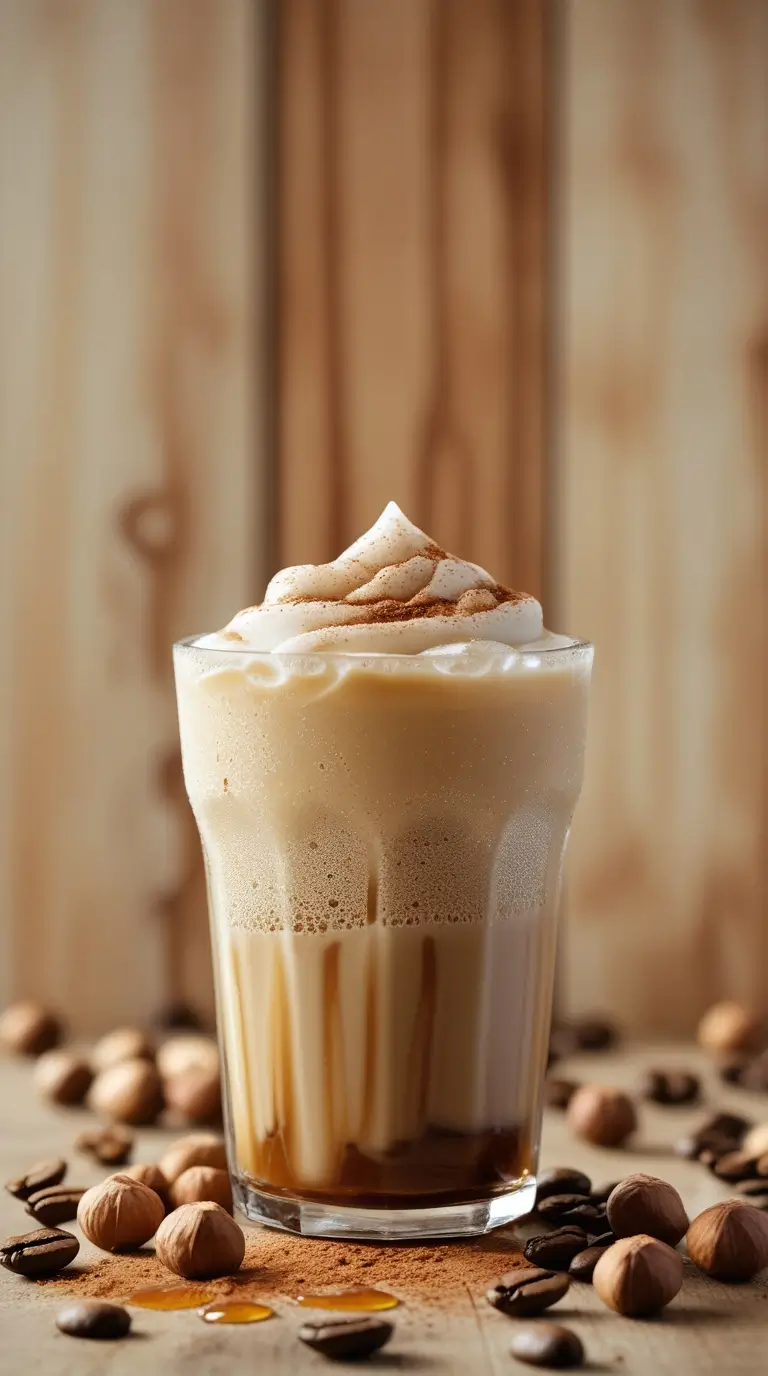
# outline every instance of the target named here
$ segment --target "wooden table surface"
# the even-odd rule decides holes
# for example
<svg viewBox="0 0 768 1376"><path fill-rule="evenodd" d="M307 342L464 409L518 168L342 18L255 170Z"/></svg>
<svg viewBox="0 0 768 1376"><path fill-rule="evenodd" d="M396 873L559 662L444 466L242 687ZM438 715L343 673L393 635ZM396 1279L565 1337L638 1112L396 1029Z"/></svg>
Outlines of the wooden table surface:
<svg viewBox="0 0 768 1376"><path fill-rule="evenodd" d="M307 1313L296 1309L288 1295L276 1298L277 1318L254 1326L209 1329L191 1312L163 1314L134 1309L132 1337L112 1344L78 1341L58 1333L53 1318L62 1297L0 1269L0 1373L4 1376L26 1376L30 1372L122 1375L135 1372L213 1376L268 1372L280 1375L333 1369L296 1340L295 1329ZM550 1316L573 1326L584 1342L589 1372L614 1372L629 1376L763 1376L768 1370L768 1272L748 1285L728 1286L708 1281L687 1262L684 1288L661 1317L637 1322L608 1312L588 1285L576 1284ZM393 1314L398 1328L391 1344L369 1367L442 1376L527 1371L508 1354L515 1323L490 1309L481 1293L471 1294L463 1286L438 1311L400 1289L401 1307ZM643 1105L640 1130L631 1150L609 1151L578 1144L571 1139L561 1115L551 1113L545 1126L542 1165L576 1165L601 1182L639 1169L660 1175L676 1184L691 1215L730 1193L698 1165L674 1157L670 1144L703 1116L704 1109L671 1109ZM72 1140L91 1119L87 1113L56 1111L40 1103L32 1088L29 1064L0 1061L0 1178L9 1179L44 1157L59 1153L72 1160L69 1178L75 1183L94 1183L101 1175L71 1155ZM720 1085L693 1049L668 1047L662 1049L632 1048L609 1054L577 1058L567 1064L568 1075L633 1087L643 1066L676 1064L704 1071L709 1108L731 1107L757 1120L768 1117L768 1096L750 1095ZM0 1233L2 1237L28 1230L22 1206L3 1191L0 1195ZM156 1160L172 1135L151 1128L140 1133L134 1160ZM99 1254L84 1241L76 1265L85 1266Z"/></svg>

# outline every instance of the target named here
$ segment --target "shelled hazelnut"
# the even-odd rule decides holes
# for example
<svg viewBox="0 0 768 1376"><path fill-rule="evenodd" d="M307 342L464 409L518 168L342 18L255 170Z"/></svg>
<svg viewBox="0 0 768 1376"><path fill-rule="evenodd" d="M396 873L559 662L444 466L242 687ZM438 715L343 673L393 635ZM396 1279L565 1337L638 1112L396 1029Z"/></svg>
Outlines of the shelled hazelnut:
<svg viewBox="0 0 768 1376"><path fill-rule="evenodd" d="M144 1244L153 1236L165 1215L164 1205L154 1190L125 1174L116 1174L85 1192L80 1201L77 1212L78 1222L85 1236L97 1247L112 1252L134 1249Z"/></svg>
<svg viewBox="0 0 768 1376"><path fill-rule="evenodd" d="M164 1080L179 1076L190 1070L206 1070L218 1072L220 1063L218 1048L214 1039L198 1034L171 1036L157 1050L157 1066Z"/></svg>
<svg viewBox="0 0 768 1376"><path fill-rule="evenodd" d="M21 1001L7 1007L0 1017L0 1046L19 1055L37 1056L59 1044L64 1033L59 1019L35 1001Z"/></svg>
<svg viewBox="0 0 768 1376"><path fill-rule="evenodd" d="M732 1282L747 1281L768 1265L768 1219L745 1199L730 1199L706 1209L693 1220L686 1234L686 1241L690 1260L701 1270L715 1279Z"/></svg>
<svg viewBox="0 0 768 1376"><path fill-rule="evenodd" d="M638 1172L627 1177L616 1186L609 1196L606 1208L608 1223L618 1239L642 1234L649 1235L674 1247L684 1236L690 1223L680 1196L673 1186L661 1179Z"/></svg>
<svg viewBox="0 0 768 1376"><path fill-rule="evenodd" d="M176 1141L162 1157L159 1164L169 1184L173 1184L179 1176L192 1166L208 1166L223 1170L227 1167L226 1152L222 1139L211 1133L195 1133L186 1136Z"/></svg>
<svg viewBox="0 0 768 1376"><path fill-rule="evenodd" d="M699 1022L697 1033L698 1042L704 1050L715 1055L758 1050L761 1040L761 1027L760 1020L753 1010L735 1001L722 1001L712 1005Z"/></svg>
<svg viewBox="0 0 768 1376"><path fill-rule="evenodd" d="M91 1055L91 1064L96 1072L102 1072L122 1062L138 1060L155 1061L155 1045L139 1028L123 1027L114 1030L104 1035L94 1046Z"/></svg>
<svg viewBox="0 0 768 1376"><path fill-rule="evenodd" d="M592 1278L594 1289L606 1305L620 1314L632 1317L641 1317L656 1313L667 1305L680 1290L683 1279L683 1264L681 1256L665 1243L646 1234L621 1239L608 1248L596 1263Z"/></svg>
<svg viewBox="0 0 768 1376"><path fill-rule="evenodd" d="M119 1062L98 1075L91 1088L88 1101L89 1105L96 1113L110 1121L134 1125L151 1124L156 1120L163 1107L163 1093L161 1079L154 1065L146 1060L136 1059Z"/></svg>
<svg viewBox="0 0 768 1376"><path fill-rule="evenodd" d="M226 1170L205 1166L193 1166L184 1171L173 1183L170 1189L170 1196L174 1209L183 1204L206 1201L216 1202L229 1213L233 1213L233 1197L229 1175Z"/></svg>
<svg viewBox="0 0 768 1376"><path fill-rule="evenodd" d="M43 1053L37 1060L33 1074L35 1084L42 1096L51 1102L64 1106L72 1106L82 1103L94 1078L88 1063L64 1049L53 1049Z"/></svg>
<svg viewBox="0 0 768 1376"><path fill-rule="evenodd" d="M622 1145L638 1125L635 1110L630 1098L618 1089L589 1083L576 1090L569 1103L567 1113L567 1121L576 1137L596 1145L613 1147Z"/></svg>
<svg viewBox="0 0 768 1376"><path fill-rule="evenodd" d="M768 1122L761 1122L751 1127L745 1134L741 1143L741 1148L746 1155L756 1158L760 1157L768 1153Z"/></svg>
<svg viewBox="0 0 768 1376"><path fill-rule="evenodd" d="M245 1250L245 1239L242 1230L229 1214L215 1202L198 1202L183 1205L167 1216L158 1229L155 1241L157 1257L168 1270L187 1279L206 1279L233 1274L241 1267Z"/></svg>

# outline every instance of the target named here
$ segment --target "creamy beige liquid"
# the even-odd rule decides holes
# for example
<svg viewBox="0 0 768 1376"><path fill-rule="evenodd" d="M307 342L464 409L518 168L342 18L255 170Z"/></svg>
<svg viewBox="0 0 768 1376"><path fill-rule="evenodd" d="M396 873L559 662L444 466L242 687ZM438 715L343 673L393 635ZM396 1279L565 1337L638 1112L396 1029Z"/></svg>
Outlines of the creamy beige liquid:
<svg viewBox="0 0 768 1376"><path fill-rule="evenodd" d="M564 848L581 781L590 652L582 649L508 656L478 671L469 664L313 655L298 659L187 647L176 658L185 779L206 855L229 1105L239 1171L263 1190L343 1203L426 1206L484 1197L525 1176L535 1162L552 987L556 913Z"/></svg>

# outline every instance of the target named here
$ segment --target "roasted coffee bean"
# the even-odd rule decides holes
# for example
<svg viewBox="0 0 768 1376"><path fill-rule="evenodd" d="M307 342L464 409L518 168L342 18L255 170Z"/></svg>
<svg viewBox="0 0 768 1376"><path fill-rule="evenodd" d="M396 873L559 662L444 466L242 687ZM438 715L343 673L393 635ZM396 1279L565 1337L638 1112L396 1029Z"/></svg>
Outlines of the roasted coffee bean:
<svg viewBox="0 0 768 1376"><path fill-rule="evenodd" d="M570 1225L554 1232L536 1236L528 1240L523 1249L524 1258L533 1265L558 1270L567 1270L573 1257L588 1246L588 1234L580 1227Z"/></svg>
<svg viewBox="0 0 768 1376"><path fill-rule="evenodd" d="M620 1181L609 1181L595 1187L591 1190L589 1197L590 1202L596 1204L606 1204L609 1197Z"/></svg>
<svg viewBox="0 0 768 1376"><path fill-rule="evenodd" d="M580 1281L591 1282L593 1272L597 1262L607 1249L607 1244L602 1246L594 1244L574 1256L570 1264L568 1273L572 1278Z"/></svg>
<svg viewBox="0 0 768 1376"><path fill-rule="evenodd" d="M367 1317L350 1320L322 1320L304 1324L297 1330L300 1340L326 1357L336 1360L353 1360L367 1358L380 1349L389 1341L394 1330L393 1324L381 1318Z"/></svg>
<svg viewBox="0 0 768 1376"><path fill-rule="evenodd" d="M64 1178L67 1168L66 1162L61 1157L35 1164L23 1177L6 1182L5 1189L12 1195L18 1199L26 1201L34 1194L42 1190L59 1184Z"/></svg>
<svg viewBox="0 0 768 1376"><path fill-rule="evenodd" d="M719 1139L723 1138L735 1140L738 1145L752 1124L752 1120L739 1115L721 1112L710 1117L695 1131L694 1135L704 1142L708 1142L711 1138Z"/></svg>
<svg viewBox="0 0 768 1376"><path fill-rule="evenodd" d="M85 1300L67 1305L56 1316L57 1327L66 1334L87 1339L112 1340L121 1338L127 1334L131 1325L131 1318L127 1310L121 1306L97 1300Z"/></svg>
<svg viewBox="0 0 768 1376"><path fill-rule="evenodd" d="M744 1197L756 1196L768 1191L768 1181L764 1178L754 1176L740 1181L734 1185L734 1193Z"/></svg>
<svg viewBox="0 0 768 1376"><path fill-rule="evenodd" d="M602 1233L594 1234L590 1233L589 1239L591 1247L596 1247L605 1248L612 1245L617 1240L614 1232L610 1229Z"/></svg>
<svg viewBox="0 0 768 1376"><path fill-rule="evenodd" d="M39 1191L29 1197L27 1201L27 1213L46 1227L55 1228L62 1223L74 1220L77 1216L78 1205L86 1189L60 1185Z"/></svg>
<svg viewBox="0 0 768 1376"><path fill-rule="evenodd" d="M182 1002L178 1002L161 1009L154 1020L155 1026L162 1031L204 1031L204 1023L199 1013L190 1005Z"/></svg>
<svg viewBox="0 0 768 1376"><path fill-rule="evenodd" d="M744 1070L749 1063L744 1057L731 1059L721 1064L718 1068L718 1073L722 1082L730 1084L738 1084Z"/></svg>
<svg viewBox="0 0 768 1376"><path fill-rule="evenodd" d="M545 1106L555 1109L566 1109L573 1095L580 1086L577 1082L565 1079L550 1077L545 1081L544 1092Z"/></svg>
<svg viewBox="0 0 768 1376"><path fill-rule="evenodd" d="M675 1070L649 1069L645 1074L639 1086L640 1097L663 1105L684 1105L696 1102L700 1095L700 1082L697 1076L685 1071Z"/></svg>
<svg viewBox="0 0 768 1376"><path fill-rule="evenodd" d="M741 1151L734 1151L720 1157L713 1163L712 1168L713 1173L716 1177L729 1183L734 1183L750 1179L754 1176L756 1165L756 1158Z"/></svg>
<svg viewBox="0 0 768 1376"><path fill-rule="evenodd" d="M608 1019L597 1017L583 1017L572 1022L571 1027L579 1050L586 1051L600 1051L607 1050L616 1045L619 1039L616 1026Z"/></svg>
<svg viewBox="0 0 768 1376"><path fill-rule="evenodd" d="M102 1130L83 1132L75 1141L75 1149L85 1154L91 1155L103 1165L123 1165L129 1160L132 1152L134 1140L133 1134L126 1128L115 1125Z"/></svg>
<svg viewBox="0 0 768 1376"><path fill-rule="evenodd" d="M705 1165L711 1165L722 1156L739 1149L739 1141L735 1138L715 1134L709 1137L700 1137L697 1133L678 1139L675 1148L676 1154L691 1160L698 1160Z"/></svg>
<svg viewBox="0 0 768 1376"><path fill-rule="evenodd" d="M591 1189L591 1183L588 1177L581 1172L570 1168L552 1168L542 1172L537 1178L536 1205L537 1210L543 1200L554 1195L570 1195L589 1196Z"/></svg>
<svg viewBox="0 0 768 1376"><path fill-rule="evenodd" d="M520 1361L535 1366L556 1369L572 1368L581 1365L584 1359L584 1353L581 1341L573 1331L561 1325L545 1322L519 1330L513 1339L510 1348L511 1354Z"/></svg>
<svg viewBox="0 0 768 1376"><path fill-rule="evenodd" d="M45 1228L27 1234L8 1238L0 1243L0 1264L14 1273L30 1277L39 1277L53 1274L69 1264L79 1252L79 1240L71 1234L57 1229Z"/></svg>
<svg viewBox="0 0 768 1376"><path fill-rule="evenodd" d="M556 1226L560 1226L573 1223L586 1228L605 1219L606 1207L602 1204L592 1204L588 1198L575 1194L563 1194L545 1197L536 1208L540 1216Z"/></svg>
<svg viewBox="0 0 768 1376"><path fill-rule="evenodd" d="M493 1287L486 1292L486 1298L491 1305L508 1316L529 1317L542 1312L562 1298L568 1291L570 1284L567 1275L530 1265L507 1274Z"/></svg>

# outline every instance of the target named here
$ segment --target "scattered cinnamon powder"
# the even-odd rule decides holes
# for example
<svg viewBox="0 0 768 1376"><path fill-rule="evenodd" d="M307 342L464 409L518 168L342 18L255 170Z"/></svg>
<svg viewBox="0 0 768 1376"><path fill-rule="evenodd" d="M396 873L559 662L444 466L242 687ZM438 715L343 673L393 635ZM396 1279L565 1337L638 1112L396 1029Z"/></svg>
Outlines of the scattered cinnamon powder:
<svg viewBox="0 0 768 1376"><path fill-rule="evenodd" d="M416 1246L400 1244L371 1244L303 1238L265 1229L249 1231L243 1268L234 1276L205 1283L217 1295L246 1294L255 1298L295 1298L297 1294L370 1285L389 1290L406 1300L410 1296L428 1304L452 1303L469 1289L480 1293L504 1272L525 1264L514 1234L502 1230L484 1238ZM107 1255L92 1264L37 1283L53 1292L124 1301L134 1290L153 1285L183 1283L166 1271L151 1251L143 1250L137 1254Z"/></svg>

